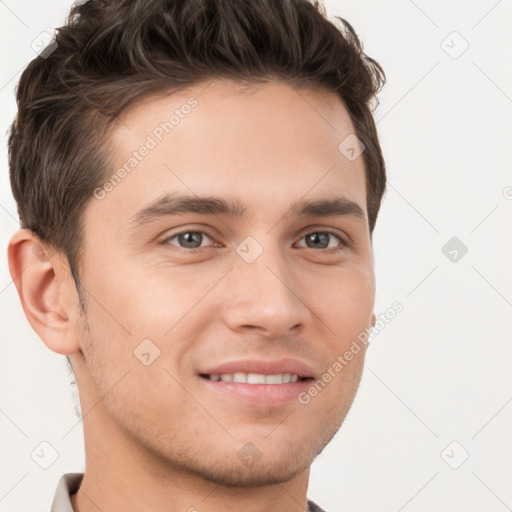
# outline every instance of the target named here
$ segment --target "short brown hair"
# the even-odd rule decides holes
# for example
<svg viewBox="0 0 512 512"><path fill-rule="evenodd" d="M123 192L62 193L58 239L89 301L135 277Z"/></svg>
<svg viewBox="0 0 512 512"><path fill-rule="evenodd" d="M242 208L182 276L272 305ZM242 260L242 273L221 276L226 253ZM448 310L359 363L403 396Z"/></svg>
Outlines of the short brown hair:
<svg viewBox="0 0 512 512"><path fill-rule="evenodd" d="M300 0L91 0L73 5L66 25L57 29L54 44L28 64L21 77L17 89L18 113L9 133L10 180L22 227L30 229L43 241L66 256L80 297L80 257L83 239L82 215L95 190L111 173L109 166L108 129L119 114L135 100L151 94L176 90L217 77L256 82L278 79L295 85L326 89L337 93L346 105L358 138L364 145L369 230L373 232L386 184L385 166L372 113L372 103L385 82L385 75L380 65L363 52L362 45L352 26L344 18L336 17L337 26L326 17L325 10L319 3Z"/></svg>

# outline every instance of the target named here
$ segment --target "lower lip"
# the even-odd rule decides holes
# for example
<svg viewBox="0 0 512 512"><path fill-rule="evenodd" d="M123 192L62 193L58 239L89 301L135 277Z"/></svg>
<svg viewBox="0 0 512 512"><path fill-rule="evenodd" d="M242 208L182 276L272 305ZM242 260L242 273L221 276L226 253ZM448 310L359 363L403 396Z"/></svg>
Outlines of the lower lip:
<svg viewBox="0 0 512 512"><path fill-rule="evenodd" d="M201 377L198 378L211 390L218 393L244 401L253 405L274 406L278 406L287 404L293 401L298 401L298 395L308 389L311 385L312 379L283 384L252 384L232 382L214 381Z"/></svg>

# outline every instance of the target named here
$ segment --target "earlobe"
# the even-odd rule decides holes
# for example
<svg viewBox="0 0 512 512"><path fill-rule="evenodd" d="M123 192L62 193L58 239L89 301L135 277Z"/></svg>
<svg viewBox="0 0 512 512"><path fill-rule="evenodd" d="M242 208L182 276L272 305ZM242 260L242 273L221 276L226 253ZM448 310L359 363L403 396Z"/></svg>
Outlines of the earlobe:
<svg viewBox="0 0 512 512"><path fill-rule="evenodd" d="M64 300L68 296L69 279L63 279L65 272L56 272L58 266L59 270L63 265L57 254L53 254L48 246L28 229L20 229L12 236L8 248L9 271L18 292L23 309L28 320L32 327L50 350L62 354L70 354L79 350L71 315L73 310Z"/></svg>

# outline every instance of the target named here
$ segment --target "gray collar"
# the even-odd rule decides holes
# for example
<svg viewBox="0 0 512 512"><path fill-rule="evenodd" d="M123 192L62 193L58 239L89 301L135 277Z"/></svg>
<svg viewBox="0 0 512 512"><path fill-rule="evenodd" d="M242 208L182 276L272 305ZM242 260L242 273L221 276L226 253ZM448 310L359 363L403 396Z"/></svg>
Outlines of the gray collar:
<svg viewBox="0 0 512 512"><path fill-rule="evenodd" d="M55 495L50 512L74 512L71 503L70 496L78 491L84 475L83 473L67 473L61 477L58 483ZM323 510L310 500L308 500L308 512L324 512Z"/></svg>
<svg viewBox="0 0 512 512"><path fill-rule="evenodd" d="M59 480L50 512L74 512L71 504L70 497L73 494L77 492L82 480L84 473L66 473Z"/></svg>

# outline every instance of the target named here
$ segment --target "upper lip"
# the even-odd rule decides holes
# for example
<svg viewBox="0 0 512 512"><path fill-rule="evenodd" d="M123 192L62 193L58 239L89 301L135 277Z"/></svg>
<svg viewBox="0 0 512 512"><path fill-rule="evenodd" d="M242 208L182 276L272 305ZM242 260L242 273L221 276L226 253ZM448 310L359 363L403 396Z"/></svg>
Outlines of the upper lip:
<svg viewBox="0 0 512 512"><path fill-rule="evenodd" d="M250 373L254 373L268 375L284 374L286 373L298 375L300 377L313 377L313 372L309 365L300 361L290 358L283 358L274 360L252 359L234 360L225 362L208 368L200 372L200 374L215 374Z"/></svg>

